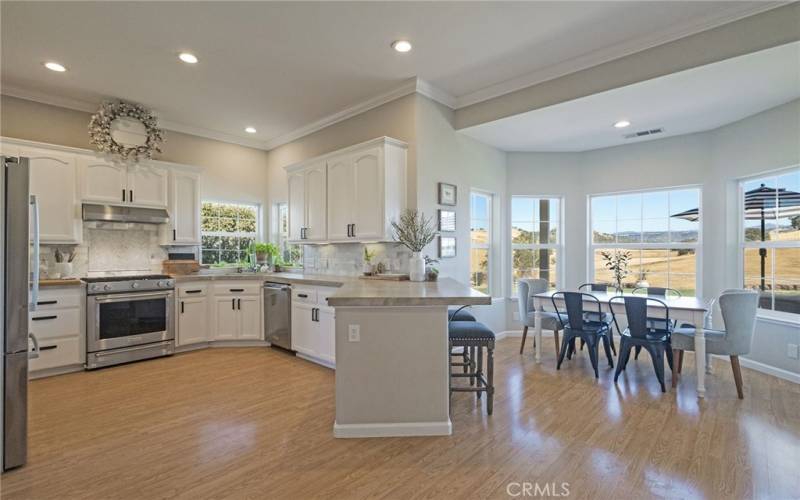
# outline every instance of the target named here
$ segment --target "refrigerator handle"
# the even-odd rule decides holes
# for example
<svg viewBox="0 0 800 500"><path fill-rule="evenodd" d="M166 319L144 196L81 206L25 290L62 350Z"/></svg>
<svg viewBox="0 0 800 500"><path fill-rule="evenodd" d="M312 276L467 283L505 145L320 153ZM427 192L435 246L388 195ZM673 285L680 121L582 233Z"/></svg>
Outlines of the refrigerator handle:
<svg viewBox="0 0 800 500"><path fill-rule="evenodd" d="M39 358L40 350L40 348L38 340L34 334L33 333L29 333L29 338L32 340L33 344L33 351L30 351L28 355L29 360L30 359L35 359Z"/></svg>
<svg viewBox="0 0 800 500"><path fill-rule="evenodd" d="M40 273L39 269L40 251L40 230L39 207L38 200L35 195L30 195L30 203L33 207L33 234L34 258L32 274L31 303L29 309L31 312L37 310L37 306L39 293L39 285Z"/></svg>

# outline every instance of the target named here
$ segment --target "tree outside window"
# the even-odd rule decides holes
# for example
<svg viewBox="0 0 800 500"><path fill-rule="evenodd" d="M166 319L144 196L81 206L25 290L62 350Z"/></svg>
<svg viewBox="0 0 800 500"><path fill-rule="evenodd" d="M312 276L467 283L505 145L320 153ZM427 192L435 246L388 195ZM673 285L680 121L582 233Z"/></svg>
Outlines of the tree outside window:
<svg viewBox="0 0 800 500"><path fill-rule="evenodd" d="M247 265L249 260L250 246L257 240L259 223L259 208L255 205L213 202L203 202L201 210L201 235L202 239L201 256L202 263L214 266Z"/></svg>

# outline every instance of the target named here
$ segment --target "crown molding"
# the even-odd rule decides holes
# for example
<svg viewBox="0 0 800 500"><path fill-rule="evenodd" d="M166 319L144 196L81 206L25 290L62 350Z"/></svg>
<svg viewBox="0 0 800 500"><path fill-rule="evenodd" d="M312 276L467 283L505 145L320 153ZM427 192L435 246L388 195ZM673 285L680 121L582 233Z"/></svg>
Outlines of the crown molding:
<svg viewBox="0 0 800 500"><path fill-rule="evenodd" d="M459 109L488 100L614 60L733 22L792 3L784 1L765 1L752 5L735 5L721 14L692 23L674 27L621 43L567 60L527 74L456 97L454 109Z"/></svg>
<svg viewBox="0 0 800 500"><path fill-rule="evenodd" d="M458 100L455 96L433 85L427 81L419 78L417 78L416 92L442 104L452 109L456 109Z"/></svg>

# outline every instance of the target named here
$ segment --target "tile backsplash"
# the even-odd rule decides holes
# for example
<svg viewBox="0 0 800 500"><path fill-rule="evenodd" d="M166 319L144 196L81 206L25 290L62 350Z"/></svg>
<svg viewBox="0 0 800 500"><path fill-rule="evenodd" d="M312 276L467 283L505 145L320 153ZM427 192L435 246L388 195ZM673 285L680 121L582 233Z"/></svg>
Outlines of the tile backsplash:
<svg viewBox="0 0 800 500"><path fill-rule="evenodd" d="M396 243L375 243L365 244L345 243L343 244L313 245L305 245L303 252L303 264L305 272L320 274L355 276L361 274L364 261L364 246L368 248L370 252L376 252L371 262L376 265L381 262L386 266L387 272L394 273L408 273L408 263L411 253L406 247Z"/></svg>
<svg viewBox="0 0 800 500"><path fill-rule="evenodd" d="M74 248L76 254L73 262L72 277L85 277L104 272L140 272L161 273L162 261L168 259L168 251L196 252L196 247L171 247L159 245L158 226L149 224L105 223L84 223L82 244L76 246L64 245L42 245L41 251L42 275L47 269L47 277L56 277L55 262L55 252L58 247L66 255Z"/></svg>

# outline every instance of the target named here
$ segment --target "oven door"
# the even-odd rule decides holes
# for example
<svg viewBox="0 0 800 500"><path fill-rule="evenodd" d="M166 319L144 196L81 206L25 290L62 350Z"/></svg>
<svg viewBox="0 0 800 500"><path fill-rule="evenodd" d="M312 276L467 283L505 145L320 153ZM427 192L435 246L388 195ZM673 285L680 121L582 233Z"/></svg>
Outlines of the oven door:
<svg viewBox="0 0 800 500"><path fill-rule="evenodd" d="M91 296L87 297L87 351L91 352L174 339L174 291L160 291L125 294L112 294Z"/></svg>

